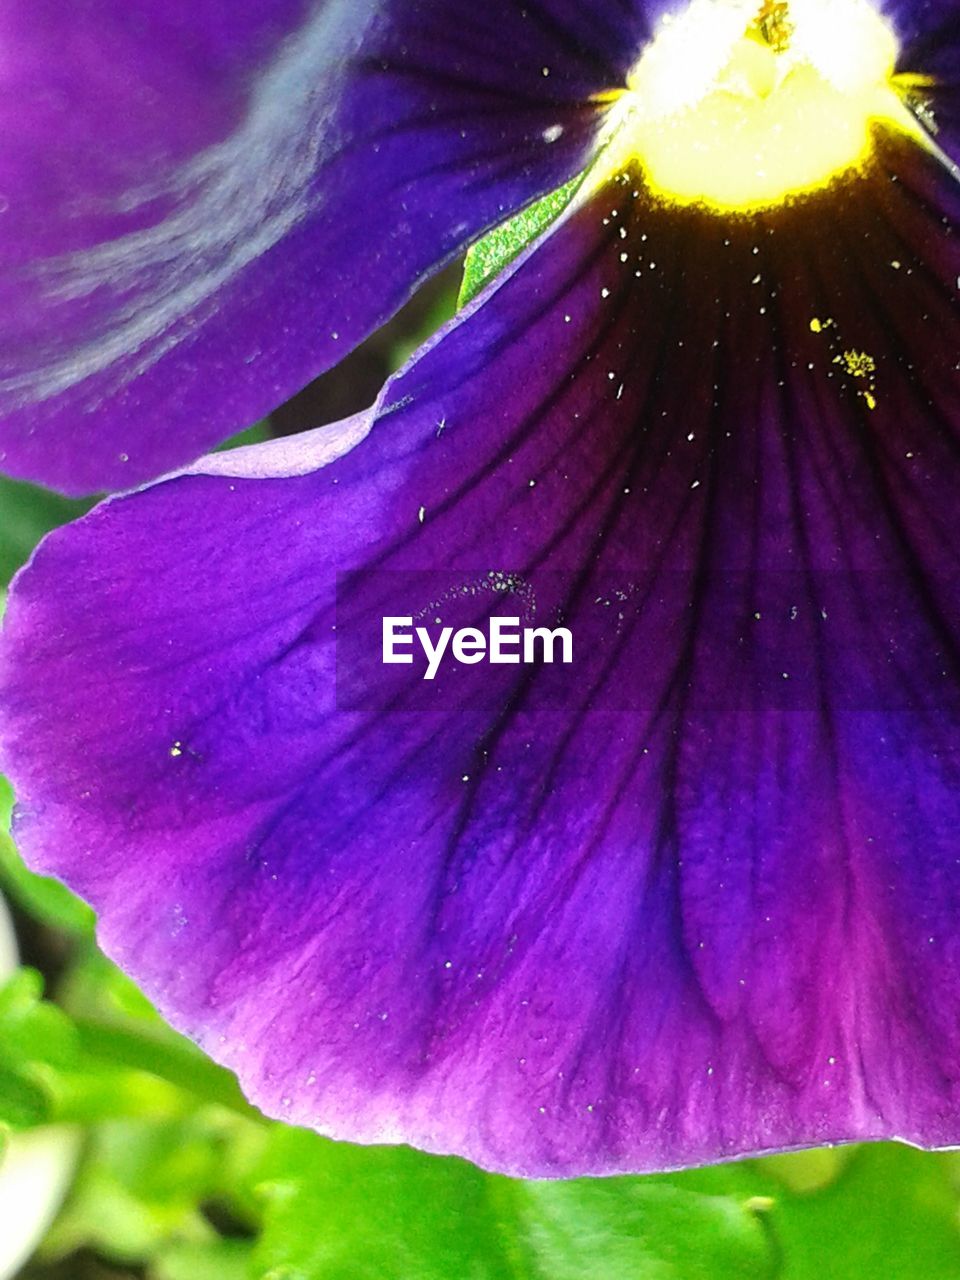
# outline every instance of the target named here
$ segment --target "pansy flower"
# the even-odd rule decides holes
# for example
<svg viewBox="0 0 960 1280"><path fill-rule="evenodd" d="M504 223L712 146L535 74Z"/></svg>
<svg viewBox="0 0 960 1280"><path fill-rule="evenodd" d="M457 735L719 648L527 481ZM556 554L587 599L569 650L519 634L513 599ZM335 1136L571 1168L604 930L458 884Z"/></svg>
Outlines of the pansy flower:
<svg viewBox="0 0 960 1280"><path fill-rule="evenodd" d="M5 284L15 400L3 439L10 467L76 489L137 479L178 462L269 407L388 314L421 278L496 220L556 188L559 214L388 382L374 408L337 426L219 456L101 507L46 541L11 593L2 652L3 760L19 791L18 840L33 868L61 876L98 908L102 944L267 1112L344 1139L407 1142L514 1173L548 1175L645 1170L811 1143L893 1136L932 1146L960 1139L960 836L958 216L960 10L954 2L756 1L306 4L86 5L67 18L69 58L49 71L44 5L15 18L28 75L47 67L50 86L7 160L30 199L11 205L13 244L45 255ZM479 666L466 646L434 682L421 663L383 665L378 645L385 618L487 631L504 614L574 637L571 663L536 661ZM80 121L41 173L30 149L74 102Z"/></svg>

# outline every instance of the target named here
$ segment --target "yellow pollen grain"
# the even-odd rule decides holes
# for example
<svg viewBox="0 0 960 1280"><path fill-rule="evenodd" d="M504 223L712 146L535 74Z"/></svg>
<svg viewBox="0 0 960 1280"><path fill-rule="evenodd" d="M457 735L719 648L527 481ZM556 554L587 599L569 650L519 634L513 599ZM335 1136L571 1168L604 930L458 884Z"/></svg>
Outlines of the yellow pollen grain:
<svg viewBox="0 0 960 1280"><path fill-rule="evenodd" d="M833 353L832 364L838 367L841 372L853 380L856 393L870 411L875 410L878 403L876 381L877 364L875 358L867 351L853 347L840 347L841 336L833 319L822 320L814 316L809 325L811 332L818 334L824 333L830 330L834 331L829 341Z"/></svg>
<svg viewBox="0 0 960 1280"><path fill-rule="evenodd" d="M788 3L771 0L765 0L755 23L755 28L760 37L777 53L782 53L788 50L795 28L790 20Z"/></svg>
<svg viewBox="0 0 960 1280"><path fill-rule="evenodd" d="M872 377L876 370L876 363L872 356L865 352L847 349L834 358L834 363L843 364L845 372L854 377L861 378Z"/></svg>

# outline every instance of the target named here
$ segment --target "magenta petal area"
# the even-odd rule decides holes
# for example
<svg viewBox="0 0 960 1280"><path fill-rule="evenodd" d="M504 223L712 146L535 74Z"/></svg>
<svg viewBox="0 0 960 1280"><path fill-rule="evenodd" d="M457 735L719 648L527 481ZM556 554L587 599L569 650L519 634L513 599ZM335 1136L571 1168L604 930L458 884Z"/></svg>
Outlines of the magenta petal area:
<svg viewBox="0 0 960 1280"><path fill-rule="evenodd" d="M340 358L403 303L420 282L488 227L581 170L605 117L594 96L620 87L650 28L646 2L594 5L583 0L483 1L450 0L138 0L1 0L0 22L0 470L78 494L131 487L186 463L268 412Z"/></svg>
<svg viewBox="0 0 960 1280"><path fill-rule="evenodd" d="M658 205L628 172L583 202L387 386L377 410L338 429L210 460L200 470L108 504L47 540L12 591L0 662L3 760L19 791L18 840L32 867L62 876L98 908L102 942L179 1027L238 1072L249 1096L268 1112L347 1140L408 1142L519 1175L565 1175L658 1169L804 1144L893 1136L932 1146L960 1141L960 775L957 243L944 222L942 173L911 144L882 139L872 172L781 210L740 219ZM448 665L432 684L415 665L381 665L382 615L488 628L497 613L572 630L572 664Z"/></svg>

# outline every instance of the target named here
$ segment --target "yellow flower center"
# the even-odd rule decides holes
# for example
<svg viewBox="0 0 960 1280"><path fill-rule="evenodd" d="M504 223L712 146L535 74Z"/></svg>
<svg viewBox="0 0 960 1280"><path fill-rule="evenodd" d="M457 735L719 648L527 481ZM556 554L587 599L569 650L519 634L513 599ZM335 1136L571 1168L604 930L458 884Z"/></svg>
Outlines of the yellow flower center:
<svg viewBox="0 0 960 1280"><path fill-rule="evenodd" d="M670 203L701 204L723 211L750 212L823 187L839 175L862 167L871 154L874 126L884 124L925 142L926 136L907 107L894 73L898 47L892 27L866 0L748 0L694 0L680 16L664 18L660 30L629 76L627 90L616 97L610 145L601 167L608 173L639 161L651 191Z"/></svg>

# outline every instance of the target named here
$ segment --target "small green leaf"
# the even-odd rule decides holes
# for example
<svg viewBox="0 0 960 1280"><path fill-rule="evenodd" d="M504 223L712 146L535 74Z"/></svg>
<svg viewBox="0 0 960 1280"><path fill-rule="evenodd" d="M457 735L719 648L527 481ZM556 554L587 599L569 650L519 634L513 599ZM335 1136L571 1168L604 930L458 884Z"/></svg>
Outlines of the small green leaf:
<svg viewBox="0 0 960 1280"><path fill-rule="evenodd" d="M70 1021L60 1009L42 998L43 981L39 973L29 968L21 968L0 987L0 1061L9 1067L32 1063L41 1063L56 1067L69 1067L77 1061L78 1041Z"/></svg>
<svg viewBox="0 0 960 1280"><path fill-rule="evenodd" d="M125 1116L161 1117L179 1113L184 1108L184 1093L155 1073L85 1052L84 1028L72 1024L54 1004L44 1001L38 1003L29 1017L19 1021L5 1013L0 1016L0 1119L20 1129L44 1123L88 1123ZM24 1088L14 1092L12 1077L21 1082ZM23 1105L27 1092L33 1100L28 1109ZM10 1098L15 1111L4 1105Z"/></svg>
<svg viewBox="0 0 960 1280"><path fill-rule="evenodd" d="M55 1097L50 1085L50 1071L71 1067L77 1058L78 1048L69 1020L53 1006L42 1000L42 979L34 970L20 969L0 987L0 1122L19 1129L41 1124L55 1118Z"/></svg>
<svg viewBox="0 0 960 1280"><path fill-rule="evenodd" d="M576 192L582 180L582 175L577 177L532 204L501 225L493 229L468 251L465 262L463 280L458 301L458 309L465 306L533 240L562 213Z"/></svg>

